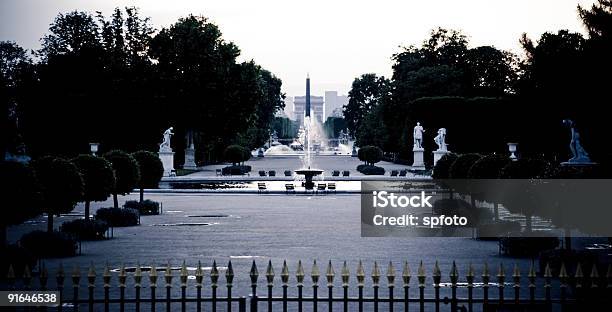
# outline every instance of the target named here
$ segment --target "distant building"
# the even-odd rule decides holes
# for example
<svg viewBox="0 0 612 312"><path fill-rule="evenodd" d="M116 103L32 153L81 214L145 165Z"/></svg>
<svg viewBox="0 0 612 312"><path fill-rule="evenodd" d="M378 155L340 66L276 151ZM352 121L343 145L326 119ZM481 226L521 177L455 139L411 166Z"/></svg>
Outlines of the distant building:
<svg viewBox="0 0 612 312"><path fill-rule="evenodd" d="M293 112L293 97L289 96L286 96L285 99L284 115L290 119L295 120L295 118Z"/></svg>
<svg viewBox="0 0 612 312"><path fill-rule="evenodd" d="M324 110L324 100L322 96L312 96L310 97L312 116L317 120L322 123L325 121L324 118L325 117ZM305 113L304 111L306 102L306 96L296 96L293 100L293 115L296 121L298 121L300 125L303 125L303 121Z"/></svg>
<svg viewBox="0 0 612 312"><path fill-rule="evenodd" d="M325 91L325 119L331 116L338 117L342 117L343 106L347 104L349 100L347 95L338 95L338 91Z"/></svg>

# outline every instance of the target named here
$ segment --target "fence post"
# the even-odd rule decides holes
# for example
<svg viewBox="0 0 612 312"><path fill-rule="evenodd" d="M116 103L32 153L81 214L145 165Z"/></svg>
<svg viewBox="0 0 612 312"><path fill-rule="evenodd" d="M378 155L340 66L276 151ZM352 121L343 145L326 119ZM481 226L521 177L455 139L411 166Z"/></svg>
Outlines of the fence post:
<svg viewBox="0 0 612 312"><path fill-rule="evenodd" d="M188 279L188 274L185 261L183 261L180 272L180 277L181 297L181 311L186 311L186 291Z"/></svg>
<svg viewBox="0 0 612 312"><path fill-rule="evenodd" d="M266 272L267 285L268 289L268 294L267 298L268 302L268 312L272 312L272 299L273 289L274 275L275 275L271 261L270 259L268 265Z"/></svg>
<svg viewBox="0 0 612 312"><path fill-rule="evenodd" d="M197 312L201 312L202 310L202 300L201 302L202 297L202 293L203 281L204 275L201 263L201 261L198 261L198 266L195 273L196 283L196 310Z"/></svg>
<svg viewBox="0 0 612 312"><path fill-rule="evenodd" d="M488 295L490 276L487 262L484 263L484 264L482 276L483 290L483 310L488 303Z"/></svg>
<svg viewBox="0 0 612 312"><path fill-rule="evenodd" d="M394 311L394 291L395 273L395 269L392 262L390 260L387 272L387 278L389 293L389 311L392 312Z"/></svg>
<svg viewBox="0 0 612 312"><path fill-rule="evenodd" d="M297 283L298 291L298 312L302 312L303 308L303 302L302 304L303 296L303 283L305 274L303 268L301 261L300 259L298 262L298 266L296 274Z"/></svg>
<svg viewBox="0 0 612 312"><path fill-rule="evenodd" d="M379 283L381 274L378 265L376 261L375 260L374 265L374 266L371 277L372 278L374 295L374 311L377 312L378 310L379 292Z"/></svg>
<svg viewBox="0 0 612 312"><path fill-rule="evenodd" d="M87 275L88 283L88 305L89 311L93 311L94 305L94 293L96 274L93 262L92 261Z"/></svg>
<svg viewBox="0 0 612 312"><path fill-rule="evenodd" d="M210 275L211 281L212 301L212 311L216 311L217 299L217 291L219 274L218 269L216 264L216 260L213 260L213 264Z"/></svg>
<svg viewBox="0 0 612 312"><path fill-rule="evenodd" d="M311 277L313 285L312 284L313 290L313 312L317 312L318 310L318 287L319 277L320 275L318 267L316 263L316 260L314 260L313 265L311 272Z"/></svg>
<svg viewBox="0 0 612 312"><path fill-rule="evenodd" d="M544 286L545 290L545 298L548 306L551 306L552 302L551 301L551 289L552 285L551 283L552 275L550 267L548 263L546 265L544 274L545 282Z"/></svg>
<svg viewBox="0 0 612 312"><path fill-rule="evenodd" d="M452 266L451 271L449 277L450 277L451 285L451 311L456 311L457 309L457 285L459 274L455 261L454 260Z"/></svg>
<svg viewBox="0 0 612 312"><path fill-rule="evenodd" d="M63 266L62 262L60 262L58 270L56 274L56 282L59 293L59 297L58 312L62 312L63 302L63 293L65 277ZM12 265L11 267L8 269L12 269Z"/></svg>
<svg viewBox="0 0 612 312"><path fill-rule="evenodd" d="M356 274L358 285L358 308L360 312L364 311L363 310L363 292L365 276L365 272L363 268L362 262L360 259L358 266Z"/></svg>
<svg viewBox="0 0 612 312"><path fill-rule="evenodd" d="M78 265L79 264L75 265L74 270L72 275L73 293L73 299L74 311L78 311L78 307L79 289L80 285L79 284L81 276L80 273L80 269Z"/></svg>
<svg viewBox="0 0 612 312"><path fill-rule="evenodd" d="M157 279L158 277L157 270L154 264L152 264L150 269L149 278L150 283L151 301L151 312L155 312L156 308L156 297Z"/></svg>
<svg viewBox="0 0 612 312"><path fill-rule="evenodd" d="M120 269L119 276L120 298L120 312L123 312L125 309L125 294L126 282L127 276L124 264L122 264ZM110 277L110 273L109 271L109 275ZM109 277L109 281L110 283L110 279ZM106 275L106 270L105 273Z"/></svg>
<svg viewBox="0 0 612 312"><path fill-rule="evenodd" d="M48 275L48 271L43 261L42 265L42 269L40 273L39 280L41 288L41 290L47 290Z"/></svg>
<svg viewBox="0 0 612 312"><path fill-rule="evenodd" d="M105 269L103 275L104 298L104 306L105 312L109 312L109 295L110 285L111 275L110 270L108 266L108 264L106 264Z"/></svg>
<svg viewBox="0 0 612 312"><path fill-rule="evenodd" d="M283 266L281 272L281 277L282 287L283 295L282 293L283 299L283 311L286 312L287 310L287 298L288 294L287 294L289 275L289 271L286 262L286 260L283 261Z"/></svg>
<svg viewBox="0 0 612 312"><path fill-rule="evenodd" d="M257 312L258 308L257 286L257 282L259 274L257 269L255 260L253 260L251 268L249 275L250 275L252 292L251 297L251 303L250 308L251 306L251 312Z"/></svg>
<svg viewBox="0 0 612 312"><path fill-rule="evenodd" d="M420 311L423 312L424 310L424 292L426 276L425 270L423 265L423 261L421 260L417 271L417 275L419 286L419 303Z"/></svg>
<svg viewBox="0 0 612 312"><path fill-rule="evenodd" d="M434 283L435 303L435 311L437 312L439 311L440 303L440 296L439 292L440 292L441 273L437 259L434 266L433 275L432 275Z"/></svg>
<svg viewBox="0 0 612 312"><path fill-rule="evenodd" d="M171 296L172 280L173 276L170 264L170 262L168 261L166 269L164 273L165 284L166 290L166 308L167 312L171 312Z"/></svg>
<svg viewBox="0 0 612 312"><path fill-rule="evenodd" d="M246 298L243 296L239 298L239 312L246 312Z"/></svg>
<svg viewBox="0 0 612 312"><path fill-rule="evenodd" d="M230 312L232 311L232 290L234 274L232 265L231 260L228 263L228 267L225 274L227 287L227 311Z"/></svg>
<svg viewBox="0 0 612 312"><path fill-rule="evenodd" d="M327 284L328 290L328 311L331 312L333 311L333 282L335 275L335 273L332 266L331 260L329 260L328 267L326 273Z"/></svg>
<svg viewBox="0 0 612 312"><path fill-rule="evenodd" d="M410 269L407 261L404 261L404 265L402 274L404 291L404 311L407 312L409 311L409 285L411 277Z"/></svg>
<svg viewBox="0 0 612 312"><path fill-rule="evenodd" d="M343 266L341 273L343 292L343 311L346 312L348 311L348 291L350 274L346 261L344 261Z"/></svg>
<svg viewBox="0 0 612 312"><path fill-rule="evenodd" d="M499 266L499 268L497 276L498 285L499 297L499 303L501 306L504 302L504 290L505 284L504 286L505 278L505 271L503 266L503 262L501 262Z"/></svg>
<svg viewBox="0 0 612 312"><path fill-rule="evenodd" d="M135 271L134 276L135 298L135 311L138 312L140 311L140 294L141 290L142 272L141 267L139 262L138 261Z"/></svg>
<svg viewBox="0 0 612 312"><path fill-rule="evenodd" d="M9 266L7 274L7 289L14 289L14 288L16 277L13 266L12 264L9 264Z"/></svg>
<svg viewBox="0 0 612 312"><path fill-rule="evenodd" d="M533 260L530 266L529 273L528 272L529 283L528 288L529 286L530 300L531 304L535 303L535 299L536 281L536 277L537 277L534 266L534 262Z"/></svg>
<svg viewBox="0 0 612 312"><path fill-rule="evenodd" d="M568 277L564 263L562 263L561 266L559 275L560 283L560 287L561 295L560 293L561 299L560 297L561 301L562 308L565 304L567 287L567 281Z"/></svg>
<svg viewBox="0 0 612 312"><path fill-rule="evenodd" d="M468 297L468 311L471 312L473 311L473 292L474 284L473 284L475 276L473 265L470 263L468 266L468 270L466 276L467 283Z"/></svg>
<svg viewBox="0 0 612 312"><path fill-rule="evenodd" d="M514 264L513 275L512 274L514 286L513 284L515 304L519 305L520 301L520 283L521 275L520 270L517 264L516 263Z"/></svg>

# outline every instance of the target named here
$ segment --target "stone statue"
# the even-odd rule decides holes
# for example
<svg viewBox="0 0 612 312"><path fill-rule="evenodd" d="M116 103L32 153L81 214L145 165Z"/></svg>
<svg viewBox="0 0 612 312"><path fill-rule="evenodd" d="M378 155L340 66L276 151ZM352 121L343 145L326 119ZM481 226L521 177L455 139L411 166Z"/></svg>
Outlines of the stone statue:
<svg viewBox="0 0 612 312"><path fill-rule="evenodd" d="M174 135L173 131L173 127L171 127L164 131L163 136L163 140L161 144L160 145L160 152L167 151L171 152L172 150L170 145L171 141L171 136Z"/></svg>
<svg viewBox="0 0 612 312"><path fill-rule="evenodd" d="M420 126L420 122L417 122L417 124L414 128L413 133L413 141L414 139L413 145L413 149L422 149L422 146L423 134L425 131L421 125Z"/></svg>
<svg viewBox="0 0 612 312"><path fill-rule="evenodd" d="M438 133L436 137L434 139L435 142L438 146L438 151L447 151L447 145L445 142L446 133L446 129L444 128L440 128L437 133Z"/></svg>
<svg viewBox="0 0 612 312"><path fill-rule="evenodd" d="M574 120L566 119L562 121L564 125L570 127L571 131L570 149L572 153L572 158L567 163L591 163L591 161L588 154L581 145L579 132L576 130Z"/></svg>

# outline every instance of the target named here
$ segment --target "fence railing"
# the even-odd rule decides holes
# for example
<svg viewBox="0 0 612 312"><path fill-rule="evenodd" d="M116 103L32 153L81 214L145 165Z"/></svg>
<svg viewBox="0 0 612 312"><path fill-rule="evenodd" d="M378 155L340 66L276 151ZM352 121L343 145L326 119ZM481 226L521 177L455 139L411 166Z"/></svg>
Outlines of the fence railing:
<svg viewBox="0 0 612 312"><path fill-rule="evenodd" d="M49 287L49 272L43 265L38 275L38 283L33 283L34 277L26 264L22 278L17 278L12 266L8 267L7 288L23 290L56 290L60 292L61 303L55 308L59 311L84 309L88 311L101 310L107 311L144 310L188 311L219 310L232 311L236 306L238 311L285 311L292 310L317 312L322 304L330 312L339 307L343 311L408 311L412 309L424 312L426 305L433 305L434 311L439 311L442 304L450 306L450 311L496 310L501 307L524 306L539 309L550 310L552 305L569 306L612 304L612 264L608 265L606 274L593 264L589 274L583 273L583 267L579 262L572 274L568 274L566 267L563 263L554 277L548 264L541 275L537 276L533 263L525 275L515 263L509 273L501 262L493 271L485 262L477 276L475 267L469 263L462 279L457 265L453 262L449 272L447 282L443 282L443 274L436 260L429 277L422 261L418 265L415 276L407 262L403 262L400 270L391 262L384 269L375 261L369 275L360 260L353 276L345 260L338 275L330 260L322 274L316 261L313 262L307 288L306 273L300 260L293 275L284 260L279 276L282 295L274 295L275 283L278 279L270 260L264 272L265 280L261 280L257 263L253 261L248 274L250 282L250 296L231 296L234 285L234 270L230 261L222 274L215 261L207 275L200 262L191 276L185 263L179 268L173 268L169 264L164 268L135 266L129 280L128 270L123 266L117 270L111 270L107 265L101 275L97 273L93 263L86 273L77 266L70 272L66 272L61 264L57 270L54 287ZM96 281L101 276L102 292L96 297ZM441 297L440 290L446 287L450 296ZM337 285L341 287L341 295L335 295L334 289ZM190 287L195 287L195 296L187 294ZM223 288L219 280L223 274L226 279ZM295 286L290 285L291 274L295 277ZM179 270L177 283L173 272L175 269ZM458 288L463 288L464 296L458 296ZM365 288L368 275L371 288ZM411 293L410 287L417 288L416 295ZM143 296L144 288L148 288L148 297ZM265 292L259 286L261 282L265 283ZM219 296L219 287L223 289L223 296ZM506 287L512 288L508 297ZM70 285L66 285L66 278L71 280ZM82 280L86 280L86 286L81 285ZM129 283L131 291L126 295ZM205 282L206 275L211 283ZM142 281L149 279L145 286ZM172 291L177 286L180 291ZM82 291L88 295L81 296Z"/></svg>

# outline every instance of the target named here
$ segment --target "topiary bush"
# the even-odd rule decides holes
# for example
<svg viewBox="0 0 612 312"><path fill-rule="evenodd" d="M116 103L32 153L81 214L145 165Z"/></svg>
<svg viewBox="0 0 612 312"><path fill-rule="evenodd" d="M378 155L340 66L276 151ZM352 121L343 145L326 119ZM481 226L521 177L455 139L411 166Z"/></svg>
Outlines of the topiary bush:
<svg viewBox="0 0 612 312"><path fill-rule="evenodd" d="M107 223L101 220L78 219L76 220L68 221L63 223L60 227L60 232L68 234L79 240L99 240L105 238L105 234L109 227Z"/></svg>
<svg viewBox="0 0 612 312"><path fill-rule="evenodd" d="M78 246L76 240L67 234L55 231L51 232L37 231L33 231L22 236L19 243L26 250L36 257L41 258L52 258L71 257L76 255Z"/></svg>
<svg viewBox="0 0 612 312"><path fill-rule="evenodd" d="M109 226L116 227L134 226L139 224L139 214L138 210L134 209L126 208L121 209L111 208L101 208L96 211L96 219L99 220L105 221Z"/></svg>
<svg viewBox="0 0 612 312"><path fill-rule="evenodd" d="M362 164L357 167L357 171L358 171L365 175L383 175L385 174L385 170L384 168L372 165L366 165Z"/></svg>
<svg viewBox="0 0 612 312"><path fill-rule="evenodd" d="M463 154L458 156L452 164L449 169L449 178L454 179L468 179L468 174L471 168L476 162L482 158L481 154L472 153L467 154Z"/></svg>
<svg viewBox="0 0 612 312"><path fill-rule="evenodd" d="M225 149L224 154L224 159L229 162L230 162L235 166L241 163L250 159L251 155L249 150L239 145L230 145Z"/></svg>
<svg viewBox="0 0 612 312"><path fill-rule="evenodd" d="M433 170L432 177L435 179L447 179L450 177L449 172L451 166L454 162L457 159L458 155L454 153L447 153L440 158L436 164Z"/></svg>
<svg viewBox="0 0 612 312"><path fill-rule="evenodd" d="M361 148L360 148L358 152L358 157L362 162L363 160L366 165L374 166L374 164L382 160L383 156L383 152L382 151L379 147L375 146L365 146Z"/></svg>
<svg viewBox="0 0 612 312"><path fill-rule="evenodd" d="M104 154L104 157L111 163L115 177L115 184L112 192L115 208L119 208L117 196L129 194L134 189L137 187L140 180L139 166L135 159L129 154L123 151L118 150L114 150Z"/></svg>
<svg viewBox="0 0 612 312"><path fill-rule="evenodd" d="M115 185L115 177L111 163L104 158L86 154L84 155L80 155L73 159L72 161L77 167L82 176L84 189L83 199L85 202L85 219L89 219L90 213L90 201L105 201L111 194Z"/></svg>
<svg viewBox="0 0 612 312"><path fill-rule="evenodd" d="M133 209L138 210L139 214L142 215L159 215L160 211L160 204L161 203L150 200L145 200L141 202L131 200L133 201L126 201L123 207L128 209Z"/></svg>
<svg viewBox="0 0 612 312"><path fill-rule="evenodd" d="M132 154L138 165L140 174L140 178L138 183L138 187L140 192L140 201L142 202L144 199L144 189L147 188L153 189L158 188L158 185L162 178L164 170L163 165L158 155L154 153L149 151L142 150L136 152Z"/></svg>

